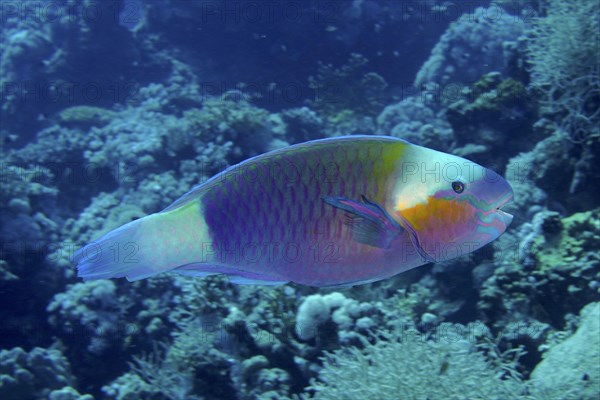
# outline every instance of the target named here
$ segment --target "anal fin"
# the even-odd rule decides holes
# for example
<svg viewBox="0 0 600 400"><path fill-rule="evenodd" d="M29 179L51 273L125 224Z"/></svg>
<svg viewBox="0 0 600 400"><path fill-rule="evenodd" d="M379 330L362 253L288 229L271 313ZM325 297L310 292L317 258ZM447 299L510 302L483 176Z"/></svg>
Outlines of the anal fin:
<svg viewBox="0 0 600 400"><path fill-rule="evenodd" d="M186 276L203 277L217 275L222 275L227 277L230 282L237 284L266 285L281 285L287 283L288 281L279 280L268 276L241 270L222 265L216 265L200 263L185 264L171 271Z"/></svg>

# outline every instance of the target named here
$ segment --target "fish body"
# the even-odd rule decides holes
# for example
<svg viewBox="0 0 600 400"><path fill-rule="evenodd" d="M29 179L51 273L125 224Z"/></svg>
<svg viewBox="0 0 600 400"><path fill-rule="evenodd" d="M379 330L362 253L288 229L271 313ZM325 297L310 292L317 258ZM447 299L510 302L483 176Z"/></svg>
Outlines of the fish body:
<svg viewBox="0 0 600 400"><path fill-rule="evenodd" d="M138 280L169 271L195 276L225 274L235 283L279 284L289 282L313 286L347 286L381 280L426 263L447 260L469 253L492 241L505 231L513 217L499 209L513 197L510 185L499 175L468 160L386 136L347 136L303 143L254 157L228 169L193 189L164 210L124 225L78 251L74 256L79 276L88 279L125 277L130 280Z"/></svg>

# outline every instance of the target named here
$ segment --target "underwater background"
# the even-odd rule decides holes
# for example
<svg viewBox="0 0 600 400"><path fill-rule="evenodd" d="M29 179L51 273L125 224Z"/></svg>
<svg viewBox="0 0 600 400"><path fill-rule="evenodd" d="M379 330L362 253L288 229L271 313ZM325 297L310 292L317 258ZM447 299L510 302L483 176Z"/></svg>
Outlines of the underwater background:
<svg viewBox="0 0 600 400"><path fill-rule="evenodd" d="M599 399L600 393L600 46L598 0L473 1L327 0L1 0L0 5L0 322L0 399L238 400L259 399ZM167 274L136 282L117 280L80 281L70 260L75 250L113 228L164 208L195 185L249 157L303 141L352 134L389 135L469 159L503 174L514 188L515 198L506 209L516 217L504 236L477 252L448 262L426 265L384 281L349 288L321 289L291 284L275 287L233 285L222 277L192 278Z"/></svg>

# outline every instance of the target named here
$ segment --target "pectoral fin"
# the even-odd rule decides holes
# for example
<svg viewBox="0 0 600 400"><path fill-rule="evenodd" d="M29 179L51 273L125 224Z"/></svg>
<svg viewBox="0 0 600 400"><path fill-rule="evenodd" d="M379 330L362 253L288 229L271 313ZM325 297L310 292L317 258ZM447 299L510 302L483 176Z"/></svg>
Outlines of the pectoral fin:
<svg viewBox="0 0 600 400"><path fill-rule="evenodd" d="M367 199L364 195L361 202L342 197L323 197L323 200L328 204L347 212L346 216L345 225L349 226L352 232L353 237L357 242L386 249L390 247L392 241L405 231L380 205Z"/></svg>
<svg viewBox="0 0 600 400"><path fill-rule="evenodd" d="M436 262L436 260L432 257L423 249L416 231L409 222L400 215L400 223L391 217L388 212L378 204L369 200L363 195L360 202L350 199L342 197L322 197L326 203L342 210L347 211L345 225L349 226L352 230L353 237L357 242L386 249L390 247L393 240L405 232L408 234L416 250L423 259L429 262Z"/></svg>

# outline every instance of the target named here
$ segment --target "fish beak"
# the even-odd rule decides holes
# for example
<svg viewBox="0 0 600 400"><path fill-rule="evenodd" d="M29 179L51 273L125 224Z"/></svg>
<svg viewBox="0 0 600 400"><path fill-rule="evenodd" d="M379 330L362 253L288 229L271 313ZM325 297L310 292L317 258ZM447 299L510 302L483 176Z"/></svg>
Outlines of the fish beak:
<svg viewBox="0 0 600 400"><path fill-rule="evenodd" d="M502 209L497 209L496 213L499 218L505 225L507 227L510 225L513 219L513 215L510 214L501 210Z"/></svg>
<svg viewBox="0 0 600 400"><path fill-rule="evenodd" d="M504 206L511 201L514 195L512 189L508 191L496 208L496 214L499 219L504 223L505 227L508 227L512 223L514 216L502 210L503 206Z"/></svg>

